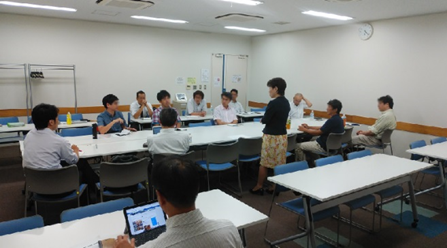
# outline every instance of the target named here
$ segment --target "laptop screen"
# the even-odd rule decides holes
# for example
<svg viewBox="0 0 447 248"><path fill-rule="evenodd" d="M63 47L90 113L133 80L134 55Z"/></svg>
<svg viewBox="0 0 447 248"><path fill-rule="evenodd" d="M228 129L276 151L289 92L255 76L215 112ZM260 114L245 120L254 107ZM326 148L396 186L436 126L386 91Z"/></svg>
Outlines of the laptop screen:
<svg viewBox="0 0 447 248"><path fill-rule="evenodd" d="M126 208L125 211L126 218L128 222L127 225L131 236L135 236L147 231L157 228L166 226L166 220L165 215L161 207L158 202L153 202L147 204L135 206L134 207Z"/></svg>

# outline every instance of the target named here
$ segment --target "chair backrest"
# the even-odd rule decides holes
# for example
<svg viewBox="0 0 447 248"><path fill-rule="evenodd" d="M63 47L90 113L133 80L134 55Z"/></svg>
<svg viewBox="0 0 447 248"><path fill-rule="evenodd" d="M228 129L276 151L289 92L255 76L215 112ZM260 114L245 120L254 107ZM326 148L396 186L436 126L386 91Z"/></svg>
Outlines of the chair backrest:
<svg viewBox="0 0 447 248"><path fill-rule="evenodd" d="M340 162L343 162L343 157L340 155L335 155L337 156L333 156L322 158L315 160L315 165L318 167L323 166Z"/></svg>
<svg viewBox="0 0 447 248"><path fill-rule="evenodd" d="M413 149L422 147L426 146L426 144L425 140L419 140L414 142L413 142L409 144L410 149ZM424 156L423 156L416 154L411 154L411 160L419 160L424 159Z"/></svg>
<svg viewBox="0 0 447 248"><path fill-rule="evenodd" d="M352 141L352 137L353 127L351 126L346 126L345 128L345 132L341 140L342 145L343 144L350 143Z"/></svg>
<svg viewBox="0 0 447 248"><path fill-rule="evenodd" d="M435 144L440 143L447 142L447 138L445 137L438 137L430 140L431 144Z"/></svg>
<svg viewBox="0 0 447 248"><path fill-rule="evenodd" d="M82 128L67 128L61 129L60 135L63 137L72 137L77 136L92 135L92 127L84 127Z"/></svg>
<svg viewBox="0 0 447 248"><path fill-rule="evenodd" d="M160 132L162 128L161 126L154 126L152 127L153 133L154 135L160 133Z"/></svg>
<svg viewBox="0 0 447 248"><path fill-rule="evenodd" d="M0 124L4 125L8 125L6 124L9 123L19 122L19 121L18 117L4 117L0 118Z"/></svg>
<svg viewBox="0 0 447 248"><path fill-rule="evenodd" d="M275 176L285 174L303 170L308 169L308 165L307 161L298 161L300 162L296 162L280 165L274 167L274 174ZM276 185L275 188L275 192L281 192L288 191L289 189L285 187L278 185Z"/></svg>
<svg viewBox="0 0 447 248"><path fill-rule="evenodd" d="M352 152L348 154L347 155L348 160L356 159L361 158L363 157L372 155L372 152L369 150L361 150L363 151Z"/></svg>
<svg viewBox="0 0 447 248"><path fill-rule="evenodd" d="M66 210L61 213L61 223L66 222L84 218L102 214L109 213L121 210L126 207L133 206L134 202L132 198L121 198L123 199L113 200L109 201L90 205L82 207L71 209Z"/></svg>
<svg viewBox="0 0 447 248"><path fill-rule="evenodd" d="M72 121L77 120L79 120L83 119L83 115L81 114L71 114ZM58 116L58 118L60 122L66 122L67 120L67 116L66 114L62 114Z"/></svg>
<svg viewBox="0 0 447 248"><path fill-rule="evenodd" d="M253 156L258 155L261 153L262 145L262 138L252 138L254 139L246 138L239 138L239 155L246 156Z"/></svg>
<svg viewBox="0 0 447 248"><path fill-rule="evenodd" d="M342 139L344 135L344 131L343 133L330 133L326 142L327 151L328 150L337 150L341 148L342 144Z"/></svg>
<svg viewBox="0 0 447 248"><path fill-rule="evenodd" d="M262 118L254 118L253 121L256 122L261 122Z"/></svg>
<svg viewBox="0 0 447 248"><path fill-rule="evenodd" d="M394 130L392 129L388 129L383 132L381 140L383 144L387 145L391 144L391 136Z"/></svg>
<svg viewBox="0 0 447 248"><path fill-rule="evenodd" d="M33 216L9 221L1 222L0 223L0 236L14 233L23 231L37 228L44 227L44 223L43 218L39 215L35 215Z"/></svg>
<svg viewBox="0 0 447 248"><path fill-rule="evenodd" d="M190 151L190 152L183 154L173 154L169 153L155 154L152 155L153 163L155 164L162 160L163 159L167 157L173 156L177 156L180 158L187 160L195 161L195 153L194 151Z"/></svg>
<svg viewBox="0 0 447 248"><path fill-rule="evenodd" d="M251 112L264 112L266 108L251 108Z"/></svg>
<svg viewBox="0 0 447 248"><path fill-rule="evenodd" d="M287 151L291 151L296 149L296 144L297 144L296 140L297 134L292 134L294 135L289 135L287 138L288 143L287 146Z"/></svg>
<svg viewBox="0 0 447 248"><path fill-rule="evenodd" d="M352 152L348 153L348 160L352 160L358 158L362 158L367 156L371 156L372 154L373 153L369 150L362 150L364 151Z"/></svg>
<svg viewBox="0 0 447 248"><path fill-rule="evenodd" d="M25 167L24 169L26 188L28 191L40 194L46 194L50 195L55 194L60 194L79 190L79 174L78 169L76 165L72 165L64 167L57 169L37 169Z"/></svg>
<svg viewBox="0 0 447 248"><path fill-rule="evenodd" d="M216 125L216 123L214 119L211 119L210 121L212 125Z"/></svg>
<svg viewBox="0 0 447 248"><path fill-rule="evenodd" d="M223 163L231 162L238 159L239 157L239 145L238 141L235 141L235 142L223 144L209 144L207 148L207 162L210 163L222 164Z"/></svg>
<svg viewBox="0 0 447 248"><path fill-rule="evenodd" d="M100 182L101 188L108 187L120 188L135 185L141 182L148 180L148 161L145 157L139 160L126 163L114 163L104 162L100 164L100 173L101 171Z"/></svg>
<svg viewBox="0 0 447 248"><path fill-rule="evenodd" d="M33 124L33 121L31 116L30 115L27 119L27 123L29 124Z"/></svg>
<svg viewBox="0 0 447 248"><path fill-rule="evenodd" d="M191 128L196 127L207 126L211 126L213 125L211 121L207 122L203 122L195 123L190 123L189 126Z"/></svg>

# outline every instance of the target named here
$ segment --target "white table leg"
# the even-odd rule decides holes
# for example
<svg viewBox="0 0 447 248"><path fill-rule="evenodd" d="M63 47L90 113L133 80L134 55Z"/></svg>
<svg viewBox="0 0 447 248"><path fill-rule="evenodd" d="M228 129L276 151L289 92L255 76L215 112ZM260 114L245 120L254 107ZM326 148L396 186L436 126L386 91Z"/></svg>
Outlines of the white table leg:
<svg viewBox="0 0 447 248"><path fill-rule="evenodd" d="M311 245L312 248L316 248L315 232L314 227L313 219L310 201L312 199L311 198L307 196L303 196L303 201L305 213L306 222L306 226L307 234L309 238Z"/></svg>

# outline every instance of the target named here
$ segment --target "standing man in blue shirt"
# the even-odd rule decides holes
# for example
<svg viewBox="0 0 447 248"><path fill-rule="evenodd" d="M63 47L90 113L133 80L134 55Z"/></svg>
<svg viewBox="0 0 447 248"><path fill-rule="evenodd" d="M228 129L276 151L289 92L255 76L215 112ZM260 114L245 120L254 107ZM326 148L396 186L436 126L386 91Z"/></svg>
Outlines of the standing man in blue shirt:
<svg viewBox="0 0 447 248"><path fill-rule="evenodd" d="M102 102L106 110L97 116L98 131L102 134L120 132L125 129L132 131L136 131L136 129L127 127L126 122L124 118L122 113L118 110L119 100L116 96L112 94L108 94L103 98Z"/></svg>
<svg viewBox="0 0 447 248"><path fill-rule="evenodd" d="M296 153L296 157L298 161L305 160L305 152L313 153L322 152L326 152L326 144L328 137L330 133L344 133L344 127L342 117L341 119L340 114L342 107L342 103L336 99L332 99L327 104L327 113L330 117L323 126L319 127L313 127L303 124L298 127L298 130L302 131L305 133L310 134L314 136L320 136L314 141L310 141L297 144Z"/></svg>

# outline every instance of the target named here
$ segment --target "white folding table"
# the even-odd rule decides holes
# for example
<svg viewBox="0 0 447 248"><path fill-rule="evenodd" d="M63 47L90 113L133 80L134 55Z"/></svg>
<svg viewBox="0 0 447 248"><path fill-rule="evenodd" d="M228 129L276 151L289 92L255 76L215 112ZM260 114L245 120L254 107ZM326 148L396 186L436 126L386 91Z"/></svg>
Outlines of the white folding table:
<svg viewBox="0 0 447 248"><path fill-rule="evenodd" d="M408 183L414 221L411 226L416 227L418 219L413 186L411 175L419 171L429 168L434 165L383 154L377 154L357 159L350 160L321 167L311 168L306 170L270 177L267 179L272 182L303 194L306 223L307 227L305 233L295 235L277 241L271 242L272 246L287 242L303 236L309 235L312 247L316 247L312 213L321 211L361 197L367 195L383 190L402 183ZM310 201L311 197L323 203L310 207Z"/></svg>
<svg viewBox="0 0 447 248"><path fill-rule="evenodd" d="M438 160L438 166L440 171L441 179L442 180L440 184L434 187L423 190L416 193L418 195L426 193L441 188L443 189L444 200L445 204L444 205L447 209L447 182L445 176L445 169L443 163L445 161L447 161L447 142L443 142L441 143L435 144L413 149L406 150L407 153L419 155L433 158Z"/></svg>
<svg viewBox="0 0 447 248"><path fill-rule="evenodd" d="M90 217L64 223L56 224L12 234L8 235L0 236L0 244L5 247L11 248L34 247L58 248L63 247L69 247L78 248L85 247L100 240L110 238L115 238L119 235L122 235L125 228L125 219L122 211L117 211L111 213ZM266 221L268 217L255 209L219 190L214 190L200 193L196 201L196 207L199 208L205 217L211 219L226 219L231 221L240 231L243 236L244 232L243 229Z"/></svg>

